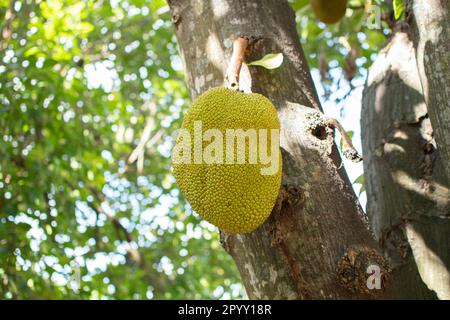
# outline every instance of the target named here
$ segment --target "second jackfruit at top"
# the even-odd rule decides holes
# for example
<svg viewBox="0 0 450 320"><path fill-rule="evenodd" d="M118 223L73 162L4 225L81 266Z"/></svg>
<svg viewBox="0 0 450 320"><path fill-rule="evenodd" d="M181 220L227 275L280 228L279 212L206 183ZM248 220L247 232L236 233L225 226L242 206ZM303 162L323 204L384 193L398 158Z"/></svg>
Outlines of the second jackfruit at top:
<svg viewBox="0 0 450 320"><path fill-rule="evenodd" d="M327 24L333 24L337 22L345 15L347 3L347 0L310 0L311 5L316 16L319 20Z"/></svg>

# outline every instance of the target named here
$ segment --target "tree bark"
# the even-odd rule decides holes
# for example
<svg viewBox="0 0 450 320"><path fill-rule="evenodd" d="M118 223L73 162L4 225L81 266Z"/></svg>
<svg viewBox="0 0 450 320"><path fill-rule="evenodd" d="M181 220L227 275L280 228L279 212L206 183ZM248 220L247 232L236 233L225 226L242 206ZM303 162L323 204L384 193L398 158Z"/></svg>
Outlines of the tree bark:
<svg viewBox="0 0 450 320"><path fill-rule="evenodd" d="M447 0L408 0L407 5L408 21L412 29L413 39L416 49L417 61L420 78L432 126L433 126L438 149L443 160L443 165L448 177L450 177L450 53L450 2Z"/></svg>
<svg viewBox="0 0 450 320"><path fill-rule="evenodd" d="M367 195L367 210L371 226L385 254L390 258L393 271L393 285L400 299L428 299L433 298L450 299L450 226L449 185L443 169L443 162L433 137L433 132L423 94L413 44L409 39L407 25L402 25L403 30L396 32L379 55L369 71L367 83L363 95L361 127L365 128L362 132L365 180Z"/></svg>
<svg viewBox="0 0 450 320"><path fill-rule="evenodd" d="M225 0L219 1L171 0L169 4L186 73L186 79L193 99L209 88L223 85L224 75L234 39L240 35L251 39L246 61L255 60L269 53L281 52L285 56L281 68L271 71L257 67L248 68L244 65L240 75L242 89L263 94L273 102L277 109L281 124L281 145L283 157L283 180L279 200L270 217L260 228L249 234L241 235L221 233L223 245L236 262L249 297L255 299L355 298L366 298L382 295L383 290L369 290L366 284L368 279L367 266L375 264L380 267L383 281L388 277L388 269L368 228L366 219L343 169L333 141L333 132L326 125L296 30L294 12L286 1L274 0Z"/></svg>

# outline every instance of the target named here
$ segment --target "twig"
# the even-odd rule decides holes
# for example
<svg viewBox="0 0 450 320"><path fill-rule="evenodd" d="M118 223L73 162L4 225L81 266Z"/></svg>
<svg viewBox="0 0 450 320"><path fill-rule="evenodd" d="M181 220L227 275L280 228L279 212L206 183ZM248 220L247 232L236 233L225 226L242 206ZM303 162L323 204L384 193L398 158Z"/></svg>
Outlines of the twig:
<svg viewBox="0 0 450 320"><path fill-rule="evenodd" d="M128 163L131 164L137 160L137 169L138 174L142 174L144 159L145 147L149 148L160 138L162 134L162 130L160 130L152 136L151 135L154 123L155 123L156 108L156 104L153 100L149 105L150 112L148 120L146 125L144 129L140 140L138 144L131 154L128 159Z"/></svg>
<svg viewBox="0 0 450 320"><path fill-rule="evenodd" d="M98 203L94 203L92 208L97 214L102 213L111 221L113 225L116 230L117 236L121 239L119 232L121 231L125 237L125 239L129 246L127 249L128 253L133 261L139 264L142 260L141 255L139 249L133 248L131 244L136 243L132 235L120 221L118 218L110 213L109 210L104 210L99 203L104 203L109 209L109 204L108 199L106 199L102 193L97 190L93 188L88 189L92 192Z"/></svg>
<svg viewBox="0 0 450 320"><path fill-rule="evenodd" d="M126 241L129 242L133 242L133 239L131 235L128 231L120 222L118 218L113 215L108 211L103 210L103 209L99 203L104 203L109 209L109 202L104 196L101 192L98 191L93 188L89 188L89 189L96 199L98 203L93 203L93 208L97 213L101 213L105 215L113 224L116 228L121 230L125 236Z"/></svg>
<svg viewBox="0 0 450 320"><path fill-rule="evenodd" d="M346 7L353 10L357 10L364 9L367 7L364 5L360 5L358 6L359 5L354 6L356 5L351 6L353 5L349 5Z"/></svg>
<svg viewBox="0 0 450 320"><path fill-rule="evenodd" d="M354 162L359 162L363 160L362 156L359 154L353 145L351 140L345 130L342 126L336 119L332 118L328 118L326 121L327 126L337 129L340 133L342 137L343 141L343 149L342 151L344 156L348 159Z"/></svg>
<svg viewBox="0 0 450 320"><path fill-rule="evenodd" d="M245 52L247 48L249 41L248 39L242 37L238 37L233 44L233 50L232 55L230 59L229 65L226 71L225 78L226 84L228 88L238 91L239 89L239 76L242 65L245 59Z"/></svg>
<svg viewBox="0 0 450 320"><path fill-rule="evenodd" d="M148 149L152 147L162 136L164 132L162 131L164 130L160 129L149 139L146 145L147 150Z"/></svg>
<svg viewBox="0 0 450 320"><path fill-rule="evenodd" d="M2 49L6 48L8 40L10 40L10 39L12 35L12 23L15 18L15 9L14 11L15 2L14 0L10 0L8 4L8 8L5 14L5 23L0 35L3 41L2 45Z"/></svg>
<svg viewBox="0 0 450 320"><path fill-rule="evenodd" d="M147 149L149 149L160 139L163 134L163 130L158 130L148 141L145 145ZM143 148L142 151L138 154L137 159L137 172L139 175L142 174L144 165L144 159L145 151ZM129 163L131 163L130 160Z"/></svg>

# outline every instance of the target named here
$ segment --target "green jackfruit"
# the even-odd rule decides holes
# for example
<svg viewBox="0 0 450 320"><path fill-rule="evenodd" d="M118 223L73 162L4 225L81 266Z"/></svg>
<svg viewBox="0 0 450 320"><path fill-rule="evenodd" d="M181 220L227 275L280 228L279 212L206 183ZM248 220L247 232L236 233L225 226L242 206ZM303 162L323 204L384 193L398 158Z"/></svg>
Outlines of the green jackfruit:
<svg viewBox="0 0 450 320"><path fill-rule="evenodd" d="M345 15L347 4L347 0L310 0L311 5L316 16L319 20L327 24L333 24L337 22Z"/></svg>
<svg viewBox="0 0 450 320"><path fill-rule="evenodd" d="M277 198L281 181L282 164L279 146L279 132L280 126L275 107L267 98L259 94L238 92L224 88L213 88L202 94L192 105L184 117L181 130L173 152L173 172L180 189L192 207L201 217L225 231L233 233L248 233L259 227L269 216ZM199 142L198 136L203 137Z"/></svg>

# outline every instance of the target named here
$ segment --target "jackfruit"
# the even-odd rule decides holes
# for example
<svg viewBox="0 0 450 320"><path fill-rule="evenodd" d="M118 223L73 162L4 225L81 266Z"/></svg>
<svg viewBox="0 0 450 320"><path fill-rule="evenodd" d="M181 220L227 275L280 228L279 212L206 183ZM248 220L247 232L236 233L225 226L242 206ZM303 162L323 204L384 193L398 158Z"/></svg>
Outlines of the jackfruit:
<svg viewBox="0 0 450 320"><path fill-rule="evenodd" d="M181 129L172 154L173 172L180 189L191 206L202 218L223 230L232 233L248 233L260 227L271 213L277 198L281 181L282 166L281 153L279 147L279 132L280 126L275 107L267 98L260 94L239 92L219 87L210 89L197 98L184 116ZM252 132L256 132L257 141L255 149L255 136ZM245 158L241 151L245 145ZM199 142L199 131L202 137ZM200 162L199 153L203 157Z"/></svg>
<svg viewBox="0 0 450 320"><path fill-rule="evenodd" d="M311 5L316 16L319 20L327 24L333 24L337 22L345 15L347 4L347 0L310 0Z"/></svg>

